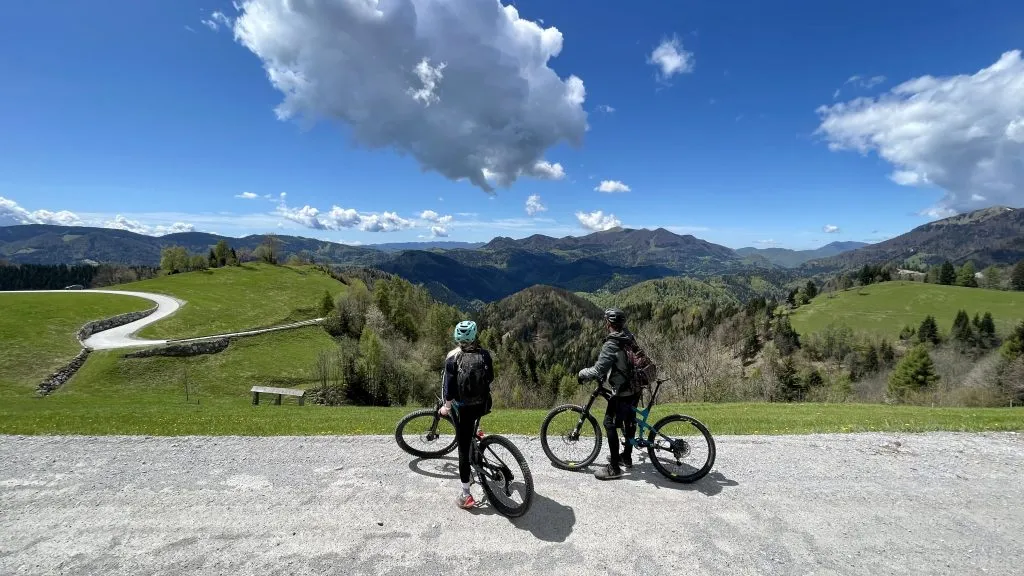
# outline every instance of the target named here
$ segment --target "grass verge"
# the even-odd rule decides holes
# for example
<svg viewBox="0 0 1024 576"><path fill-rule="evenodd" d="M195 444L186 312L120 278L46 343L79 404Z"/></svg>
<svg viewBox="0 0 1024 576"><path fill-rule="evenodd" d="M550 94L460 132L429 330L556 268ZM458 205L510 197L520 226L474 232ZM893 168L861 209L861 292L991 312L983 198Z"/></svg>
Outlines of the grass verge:
<svg viewBox="0 0 1024 576"><path fill-rule="evenodd" d="M297 406L292 399L280 406L265 404L253 406L243 397L186 403L183 396L158 402L142 402L130 397L95 399L85 402L58 394L47 399L23 398L5 402L0 411L0 434L152 435L157 436L192 435L341 435L392 434L398 420L415 407L396 408ZM708 425L714 435L833 433L877 431L892 432L959 431L968 432L1024 430L1024 408L927 408L906 406L802 404L694 404L661 406L655 410L651 422L664 415L675 412L693 415ZM484 418L482 425L486 432L537 435L546 410L499 410Z"/></svg>

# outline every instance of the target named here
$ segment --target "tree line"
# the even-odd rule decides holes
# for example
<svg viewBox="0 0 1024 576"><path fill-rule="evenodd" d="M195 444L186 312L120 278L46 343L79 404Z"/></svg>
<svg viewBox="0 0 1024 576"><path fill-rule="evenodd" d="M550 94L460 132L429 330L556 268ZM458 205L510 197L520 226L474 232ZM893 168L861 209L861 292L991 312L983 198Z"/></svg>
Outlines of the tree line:
<svg viewBox="0 0 1024 576"><path fill-rule="evenodd" d="M23 290L56 290L78 285L87 288L97 288L156 277L158 268L147 266L128 266L112 264L89 265L85 264L68 266L64 264L52 265L0 263L0 291Z"/></svg>

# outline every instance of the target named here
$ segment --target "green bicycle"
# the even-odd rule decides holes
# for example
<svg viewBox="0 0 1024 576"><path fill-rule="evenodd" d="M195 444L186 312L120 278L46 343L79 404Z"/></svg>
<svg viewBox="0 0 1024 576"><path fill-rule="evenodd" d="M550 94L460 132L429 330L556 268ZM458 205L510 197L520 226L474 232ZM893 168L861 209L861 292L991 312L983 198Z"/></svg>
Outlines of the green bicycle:
<svg viewBox="0 0 1024 576"><path fill-rule="evenodd" d="M634 408L637 424L636 437L624 440L636 448L646 448L650 460L657 470L670 480L683 483L691 483L701 479L710 472L714 463L716 452L714 439L706 426L695 418L681 414L673 414L660 419L653 426L646 422L662 384L670 379L659 379L647 405L644 409ZM541 425L540 438L543 450L554 466L566 470L579 470L592 464L600 453L602 442L602 429L590 411L598 396L609 400L612 392L599 383L585 406L568 404L553 408L546 416ZM566 450L567 456L556 455L555 450Z"/></svg>

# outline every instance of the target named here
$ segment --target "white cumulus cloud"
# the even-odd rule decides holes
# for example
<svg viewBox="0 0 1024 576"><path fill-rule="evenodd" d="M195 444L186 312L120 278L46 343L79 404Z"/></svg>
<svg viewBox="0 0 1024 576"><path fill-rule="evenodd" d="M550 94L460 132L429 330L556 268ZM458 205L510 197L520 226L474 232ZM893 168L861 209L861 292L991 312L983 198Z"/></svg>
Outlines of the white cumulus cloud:
<svg viewBox="0 0 1024 576"><path fill-rule="evenodd" d="M260 197L256 194L251 192L242 192L241 194L235 195L235 198L246 199L254 199Z"/></svg>
<svg viewBox="0 0 1024 576"><path fill-rule="evenodd" d="M329 119L348 126L356 141L369 148L389 148L412 155L424 169L435 171L452 180L467 179L482 190L493 191L485 170L498 185L508 186L521 176L552 178L564 173L558 165L547 165L543 158L545 151L562 142L579 145L587 128L584 84L576 75L561 79L548 64L563 48L562 32L519 17L518 11L495 0L393 0L386 2L351 0L284 2L280 0L245 0L238 5L241 13L234 23L234 39L261 59L270 83L284 95L276 111L279 118Z"/></svg>
<svg viewBox="0 0 1024 576"><path fill-rule="evenodd" d="M162 236L175 233L193 232L195 229L192 224L177 222L167 225L150 226L118 214L114 218L103 223L101 227L124 230L140 234L154 236Z"/></svg>
<svg viewBox="0 0 1024 576"><path fill-rule="evenodd" d="M652 52L648 58L648 63L657 66L659 70L659 75L663 80L679 74L692 72L694 65L694 53L684 50L677 36L663 40Z"/></svg>
<svg viewBox="0 0 1024 576"><path fill-rule="evenodd" d="M539 213L547 210L546 206L543 204L539 195L535 194L529 196L526 201L525 207L526 211L529 216L534 216Z"/></svg>
<svg viewBox="0 0 1024 576"><path fill-rule="evenodd" d="M539 161L526 173L529 175L539 179L550 180L560 180L565 178L565 171L560 163L553 163L546 161Z"/></svg>
<svg viewBox="0 0 1024 576"><path fill-rule="evenodd" d="M838 226L829 224L824 226L823 225L822 231L823 229L823 232L831 234L832 233L838 233L840 230Z"/></svg>
<svg viewBox="0 0 1024 576"><path fill-rule="evenodd" d="M395 212L385 212L381 215L375 214L363 215L359 226L361 230L369 232L391 232L411 228L415 225L412 221L399 217Z"/></svg>
<svg viewBox="0 0 1024 576"><path fill-rule="evenodd" d="M585 228L592 231L602 231L621 226L621 222L612 214L606 215L600 210L588 213L577 212L576 216L580 224Z"/></svg>
<svg viewBox="0 0 1024 576"><path fill-rule="evenodd" d="M620 181L614 180L604 180L593 190L606 193L618 193L631 191L631 188L627 185Z"/></svg>
<svg viewBox="0 0 1024 576"><path fill-rule="evenodd" d="M817 132L825 136L832 150L854 150L863 154L873 152L893 166L892 181L909 186L932 185L946 192L940 203L922 212L927 215L953 214L990 205L1019 206L1024 203L1024 116L1024 63L1019 50L1004 53L994 64L975 73L944 77L923 76L906 81L878 97L857 99L817 109L822 121Z"/></svg>
<svg viewBox="0 0 1024 576"><path fill-rule="evenodd" d="M20 206L17 202L0 196L0 226L26 224L42 224L70 226L83 224L82 220L73 212L63 210L55 212L43 209L34 211L30 211Z"/></svg>

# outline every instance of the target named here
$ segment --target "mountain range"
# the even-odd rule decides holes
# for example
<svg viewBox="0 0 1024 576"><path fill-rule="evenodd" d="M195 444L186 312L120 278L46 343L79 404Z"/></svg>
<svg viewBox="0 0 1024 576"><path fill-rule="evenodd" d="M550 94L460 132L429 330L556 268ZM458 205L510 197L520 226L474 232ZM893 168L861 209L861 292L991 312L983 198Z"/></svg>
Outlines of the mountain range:
<svg viewBox="0 0 1024 576"><path fill-rule="evenodd" d="M743 288L747 293L764 283L778 287L807 277L860 267L864 264L933 264L948 259L958 264L970 259L979 267L994 263L1011 264L1024 257L1024 211L998 206L929 223L887 241L871 245L855 242L834 242L815 250L802 250L742 248L735 250L688 235L677 235L661 227L656 230L615 228L582 236L551 237L538 234L520 239L497 237L485 244L438 242L354 246L295 236L277 236L282 258L295 253L319 262L346 267L374 267L425 285L438 299L475 308L535 285L548 285L575 292L614 292L645 281L681 275ZM0 259L16 263L59 264L112 262L136 265L158 265L162 248L174 244L203 255L222 238L238 250L254 250L267 239L263 234L234 239L200 232L180 233L154 237L113 229L43 225L0 226Z"/></svg>
<svg viewBox="0 0 1024 576"><path fill-rule="evenodd" d="M868 243L852 241L836 241L814 250L795 250L783 248L762 248L746 247L735 250L739 254L745 256L762 257L774 264L788 268L795 268L808 261L829 257L861 248L869 245Z"/></svg>
<svg viewBox="0 0 1024 576"><path fill-rule="evenodd" d="M832 256L808 261L800 267L809 274L822 273L861 267L866 264L878 264L893 262L901 264L934 265L948 260L957 266L971 260L978 269L994 264L1009 265L1024 259L1024 210L1002 206L997 206L954 216L922 225L907 233L882 242Z"/></svg>

